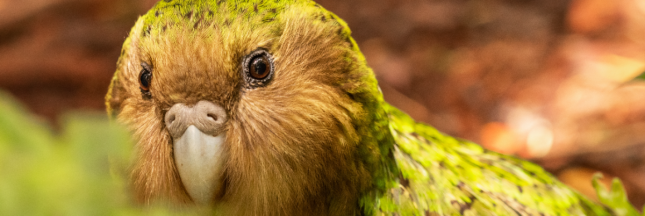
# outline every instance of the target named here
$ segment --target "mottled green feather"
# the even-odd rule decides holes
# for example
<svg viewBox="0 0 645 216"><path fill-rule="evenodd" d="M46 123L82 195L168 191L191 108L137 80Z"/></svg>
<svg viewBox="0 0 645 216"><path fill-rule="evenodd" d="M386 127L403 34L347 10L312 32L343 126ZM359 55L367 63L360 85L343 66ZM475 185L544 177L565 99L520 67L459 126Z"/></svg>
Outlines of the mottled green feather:
<svg viewBox="0 0 645 216"><path fill-rule="evenodd" d="M593 181L598 189L601 200L605 206L594 203L566 186L535 164L509 156L485 150L479 145L445 135L430 126L417 123L406 114L387 104L382 105L387 110L392 134L395 139L394 155L400 171L399 179L390 190L380 201L380 212L385 215L396 213L403 215L638 215L637 211L630 205L620 182L616 179L610 192L600 190L597 181Z"/></svg>

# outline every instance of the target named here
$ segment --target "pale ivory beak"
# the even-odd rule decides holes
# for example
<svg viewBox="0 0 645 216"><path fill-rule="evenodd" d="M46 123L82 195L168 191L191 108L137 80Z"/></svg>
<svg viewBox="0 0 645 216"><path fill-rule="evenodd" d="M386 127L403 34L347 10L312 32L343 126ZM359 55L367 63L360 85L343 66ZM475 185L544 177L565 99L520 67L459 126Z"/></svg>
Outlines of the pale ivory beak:
<svg viewBox="0 0 645 216"><path fill-rule="evenodd" d="M173 151L175 163L177 169L181 180L188 194L192 199L196 203L202 204L214 202L217 194L222 190L223 184L223 179L224 161L226 157L224 147L226 138L225 125L228 116L222 107L209 101L200 101L193 106L190 106L180 103L173 105L165 115L165 122L167 130L173 138Z"/></svg>
<svg viewBox="0 0 645 216"><path fill-rule="evenodd" d="M216 191L219 191L222 184L221 179L222 167L222 150L225 137L224 133L215 137L205 134L191 124L180 138L175 140L173 144L175 161L182 181L188 193L196 203L207 203L213 200Z"/></svg>

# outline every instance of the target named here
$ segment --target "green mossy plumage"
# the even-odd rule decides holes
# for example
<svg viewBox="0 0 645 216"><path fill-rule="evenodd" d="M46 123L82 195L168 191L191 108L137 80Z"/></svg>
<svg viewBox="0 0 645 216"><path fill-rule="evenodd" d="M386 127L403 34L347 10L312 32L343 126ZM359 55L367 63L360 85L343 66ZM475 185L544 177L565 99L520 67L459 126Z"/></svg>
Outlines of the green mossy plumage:
<svg viewBox="0 0 645 216"><path fill-rule="evenodd" d="M276 40L284 29L280 22L285 13L297 5L303 16L314 22L334 20L331 25L338 25L336 36L348 43L347 54L339 57L350 65L347 72L350 79L338 84L344 94L350 95L367 114L359 118L352 116L361 140L356 156L366 165L372 180L372 186L362 192L359 203L350 203L361 210L363 215L638 215L637 211L627 201L624 190L617 180L611 191L605 191L594 181L602 204L596 204L566 186L535 164L512 157L485 150L477 144L445 135L430 126L418 123L405 114L385 102L378 88L377 81L354 40L346 23L335 15L311 1L303 0L277 1L224 1L220 0L186 1L165 0L160 2L142 18L140 33L132 31L131 35L141 35L143 42L147 36L163 34L174 25L187 26L196 30L207 27L217 29L223 40L234 40L241 34L259 34L268 36L267 41ZM120 107L122 99L115 97L114 89L124 88L125 82L118 82L119 71L117 71L106 99L109 113ZM124 51L130 51L131 37L124 46ZM226 41L223 46L244 46ZM231 62L243 56L231 56ZM121 61L129 54L124 52ZM150 59L143 55L140 59Z"/></svg>
<svg viewBox="0 0 645 216"><path fill-rule="evenodd" d="M394 107L385 104L389 117L391 130L396 142L394 153L401 174L387 195L381 199L381 213L386 214L399 212L405 215L558 215L638 215L637 211L630 205L620 182L616 179L611 192L602 192L601 200L604 205L594 203L578 193L572 190L535 164L513 157L486 150L474 143L445 135L430 126L418 123ZM594 180L596 188L600 185Z"/></svg>

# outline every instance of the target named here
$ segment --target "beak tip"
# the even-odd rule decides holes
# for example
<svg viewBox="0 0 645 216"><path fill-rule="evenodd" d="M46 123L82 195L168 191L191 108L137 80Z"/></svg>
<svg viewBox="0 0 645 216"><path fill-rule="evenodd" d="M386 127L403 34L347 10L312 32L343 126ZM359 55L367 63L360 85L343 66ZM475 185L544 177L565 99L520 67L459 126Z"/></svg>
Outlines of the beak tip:
<svg viewBox="0 0 645 216"><path fill-rule="evenodd" d="M181 136L173 141L173 152L177 168L182 182L188 193L195 202L200 203L206 203L212 200L218 191L221 184L220 174L223 169L222 167L224 153L222 148L226 139L224 132L217 136L212 136L202 132L195 125L190 125Z"/></svg>

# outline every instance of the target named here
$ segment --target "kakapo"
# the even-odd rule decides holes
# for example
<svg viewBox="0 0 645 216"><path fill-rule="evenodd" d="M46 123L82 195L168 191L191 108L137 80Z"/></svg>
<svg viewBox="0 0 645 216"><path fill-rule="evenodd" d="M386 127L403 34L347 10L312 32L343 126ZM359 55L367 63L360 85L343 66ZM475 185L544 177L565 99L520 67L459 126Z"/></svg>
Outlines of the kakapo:
<svg viewBox="0 0 645 216"><path fill-rule="evenodd" d="M373 72L368 65L345 22L313 1L303 0L162 0L137 21L124 45L106 100L109 113L128 126L136 140L137 157L131 176L133 194L138 201L146 203L161 199L180 204L198 204L214 206L215 212L224 215L630 215L638 213L628 202L619 182L596 203L567 187L537 165L520 159L486 150L474 143L445 135L430 126L416 122L407 115L384 101Z"/></svg>

